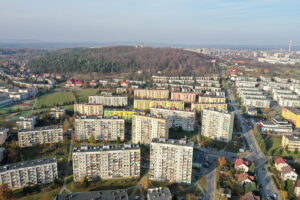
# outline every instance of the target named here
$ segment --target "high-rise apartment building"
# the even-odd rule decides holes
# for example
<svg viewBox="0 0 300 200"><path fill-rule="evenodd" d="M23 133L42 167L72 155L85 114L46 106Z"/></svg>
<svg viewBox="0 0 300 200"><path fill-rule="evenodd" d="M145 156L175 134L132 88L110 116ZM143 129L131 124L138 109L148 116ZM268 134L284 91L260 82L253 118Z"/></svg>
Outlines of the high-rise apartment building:
<svg viewBox="0 0 300 200"><path fill-rule="evenodd" d="M0 184L5 183L11 188L15 189L20 188L31 185L41 184L45 184L53 182L58 177L57 162L56 158L44 158L46 159L41 159L10 164L2 166L0 166Z"/></svg>
<svg viewBox="0 0 300 200"><path fill-rule="evenodd" d="M179 128L179 127L184 131L194 131L195 126L195 122L196 114L194 111L186 110L178 110L175 108L173 108L167 109L159 107L155 107L150 109L151 114L156 115L160 115L167 119L168 119L169 128Z"/></svg>
<svg viewBox="0 0 300 200"><path fill-rule="evenodd" d="M168 124L168 120L160 116L149 115L135 114L134 116L133 114L132 125L132 142L136 144L138 143L145 144L150 144L153 138L168 138L169 130Z"/></svg>
<svg viewBox="0 0 300 200"><path fill-rule="evenodd" d="M86 177L90 180L104 179L117 178L121 178L140 177L140 149L139 145L133 144L123 144L121 145L113 145L91 146L83 145L79 147L74 148L73 153L73 171L74 181L78 182Z"/></svg>
<svg viewBox="0 0 300 200"><path fill-rule="evenodd" d="M234 122L234 114L229 112L212 109L205 109L203 110L202 119L202 126L201 135L213 139L223 141L227 141L225 142L231 141L232 137L233 128Z"/></svg>
<svg viewBox="0 0 300 200"><path fill-rule="evenodd" d="M40 144L45 144L58 143L63 142L63 127L61 126L47 126L43 127L37 127L33 129L23 129L18 132L18 138L19 146L22 147L27 147L34 146Z"/></svg>
<svg viewBox="0 0 300 200"><path fill-rule="evenodd" d="M150 180L157 181L164 181L190 184L192 180L192 175L193 153L193 143L185 140L179 140L156 138L151 141L150 148Z"/></svg>
<svg viewBox="0 0 300 200"><path fill-rule="evenodd" d="M103 114L103 105L99 104L80 103L76 103L75 105L74 103L74 112L80 114L80 115L95 116L102 116Z"/></svg>
<svg viewBox="0 0 300 200"><path fill-rule="evenodd" d="M127 96L122 96L104 95L100 95L98 96L89 96L89 103L92 104L101 104L104 106L123 107L126 107L128 103L128 99Z"/></svg>
<svg viewBox="0 0 300 200"><path fill-rule="evenodd" d="M169 99L169 90L161 89L135 89L134 92L134 96L135 98L148 99Z"/></svg>
<svg viewBox="0 0 300 200"><path fill-rule="evenodd" d="M101 116L80 116L75 119L75 135L76 139L81 141L91 139L89 138L93 137L96 139L94 140L108 141L112 141L120 139L122 142L124 139L124 135L125 123L124 119L116 118L117 117L111 118L105 118Z"/></svg>

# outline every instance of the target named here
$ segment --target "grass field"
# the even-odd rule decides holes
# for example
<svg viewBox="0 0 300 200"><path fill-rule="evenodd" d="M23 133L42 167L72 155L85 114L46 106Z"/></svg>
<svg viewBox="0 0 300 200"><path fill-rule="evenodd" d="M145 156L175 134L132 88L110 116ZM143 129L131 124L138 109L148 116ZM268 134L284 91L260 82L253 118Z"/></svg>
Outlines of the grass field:
<svg viewBox="0 0 300 200"><path fill-rule="evenodd" d="M88 102L88 96L92 95L96 95L98 93L99 89L84 89L76 91L75 90L75 94L77 102Z"/></svg>
<svg viewBox="0 0 300 200"><path fill-rule="evenodd" d="M37 102L35 106L35 109L39 109L45 107L52 107L58 105L60 106L72 103L72 102L76 102L75 96L74 96L73 92L68 91L66 92L58 92L46 94L39 97L38 96Z"/></svg>

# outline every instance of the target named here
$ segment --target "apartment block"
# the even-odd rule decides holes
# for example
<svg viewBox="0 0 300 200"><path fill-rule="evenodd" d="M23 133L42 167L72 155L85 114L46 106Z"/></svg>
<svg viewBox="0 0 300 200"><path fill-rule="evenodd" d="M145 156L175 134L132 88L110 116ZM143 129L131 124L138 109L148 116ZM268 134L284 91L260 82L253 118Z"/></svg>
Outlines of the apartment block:
<svg viewBox="0 0 300 200"><path fill-rule="evenodd" d="M36 121L36 116L31 116L33 117L20 117L18 121L16 121L16 123L19 129L33 129L35 127Z"/></svg>
<svg viewBox="0 0 300 200"><path fill-rule="evenodd" d="M229 142L232 138L233 127L234 123L234 114L229 112L212 109L205 109L203 110L202 119L202 124L201 135L212 139Z"/></svg>
<svg viewBox="0 0 300 200"><path fill-rule="evenodd" d="M249 98L244 98L243 102L242 102L244 106L251 106L259 108L270 108L271 102L271 100L267 98L265 99L253 97L247 97Z"/></svg>
<svg viewBox="0 0 300 200"><path fill-rule="evenodd" d="M55 108L51 108L50 112L50 116L53 118L57 119L61 119L65 114L66 110L62 107L53 107Z"/></svg>
<svg viewBox="0 0 300 200"><path fill-rule="evenodd" d="M184 109L184 101L167 100L149 99L134 99L134 109L141 110L149 110L153 107L160 106L165 108L169 108L174 107L177 109Z"/></svg>
<svg viewBox="0 0 300 200"><path fill-rule="evenodd" d="M93 116L102 116L103 114L103 105L99 104L82 103L76 103L78 104L74 104L74 112L80 114L80 115Z"/></svg>
<svg viewBox="0 0 300 200"><path fill-rule="evenodd" d="M8 136L8 133L9 129L5 128L0 128L0 145L3 145L5 142Z"/></svg>
<svg viewBox="0 0 300 200"><path fill-rule="evenodd" d="M168 119L166 119L160 116L149 115L135 114L134 116L133 114L132 125L132 143L150 144L153 138L168 138L169 134Z"/></svg>
<svg viewBox="0 0 300 200"><path fill-rule="evenodd" d="M53 182L58 177L57 162L56 158L47 158L35 160L16 163L0 166L0 184L4 183L8 184L9 187L14 189L21 188L26 186L35 185L45 184Z"/></svg>
<svg viewBox="0 0 300 200"><path fill-rule="evenodd" d="M66 193L57 194L57 196L53 199L56 200L129 200L127 192L127 190L123 189L119 189L121 190L106 190L96 191L82 192L78 192L66 194Z"/></svg>
<svg viewBox="0 0 300 200"><path fill-rule="evenodd" d="M107 118L100 116L80 116L75 119L75 136L77 140L82 141L87 140L93 137L97 140L104 141L114 141L120 139L122 142L124 139L124 135L125 123L124 119L116 118Z"/></svg>
<svg viewBox="0 0 300 200"><path fill-rule="evenodd" d="M169 109L158 107L153 107L155 108L151 108L150 111L152 115L160 115L164 118L168 119L168 127L171 128L179 128L179 127L184 131L194 131L195 125L196 112L185 109L187 110L178 110L175 108L169 108Z"/></svg>
<svg viewBox="0 0 300 200"><path fill-rule="evenodd" d="M159 89L135 89L134 92L134 98L147 99L169 99L169 90Z"/></svg>
<svg viewBox="0 0 300 200"><path fill-rule="evenodd" d="M300 107L300 101L299 97L297 98L279 98L278 103L280 106L287 107Z"/></svg>
<svg viewBox="0 0 300 200"><path fill-rule="evenodd" d="M172 92L171 95L171 99L173 100L184 101L186 103L192 103L196 101L196 93L192 93L178 92Z"/></svg>
<svg viewBox="0 0 300 200"><path fill-rule="evenodd" d="M101 104L104 106L123 107L126 107L128 104L128 100L127 96L120 96L104 95L100 95L98 96L89 96L89 103L92 104Z"/></svg>
<svg viewBox="0 0 300 200"><path fill-rule="evenodd" d="M297 149L299 152L300 148L300 135L283 135L282 138L282 147L285 148L287 147L289 151L295 151Z"/></svg>
<svg viewBox="0 0 300 200"><path fill-rule="evenodd" d="M132 121L132 117L137 111L126 109L114 109L108 108L104 110L103 116L106 117L117 117L122 118L126 121Z"/></svg>
<svg viewBox="0 0 300 200"><path fill-rule="evenodd" d="M149 176L150 180L157 181L164 181L182 183L191 184L192 178L193 151L193 143L185 140L176 140L170 139L156 138L151 141L150 147L150 161Z"/></svg>
<svg viewBox="0 0 300 200"><path fill-rule="evenodd" d="M84 145L77 147L73 149L73 171L74 181L77 182L82 180L86 177L90 180L106 179L115 178L121 178L140 177L140 149L139 145L133 144L123 144L121 145L113 145L91 146Z"/></svg>
<svg viewBox="0 0 300 200"><path fill-rule="evenodd" d="M281 116L285 119L286 119L292 123L296 128L300 128L300 110L292 107L282 107Z"/></svg>
<svg viewBox="0 0 300 200"><path fill-rule="evenodd" d="M33 129L25 129L19 130L18 134L18 138L19 146L22 147L28 147L37 145L41 144L45 144L58 143L63 142L63 127L61 126L46 126L44 127L37 127Z"/></svg>
<svg viewBox="0 0 300 200"><path fill-rule="evenodd" d="M192 103L191 106L191 110L193 111L200 112L204 110L205 109L210 109L210 108L214 109L227 111L227 104L225 103Z"/></svg>
<svg viewBox="0 0 300 200"><path fill-rule="evenodd" d="M198 103L218 103L216 104L226 103L226 99L225 96L199 96L198 101Z"/></svg>

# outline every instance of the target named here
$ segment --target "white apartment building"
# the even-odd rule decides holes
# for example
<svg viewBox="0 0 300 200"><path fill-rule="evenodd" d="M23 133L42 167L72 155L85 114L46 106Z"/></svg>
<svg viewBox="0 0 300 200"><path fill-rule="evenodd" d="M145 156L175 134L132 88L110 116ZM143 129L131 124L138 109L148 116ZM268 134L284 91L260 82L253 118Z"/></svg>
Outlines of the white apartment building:
<svg viewBox="0 0 300 200"><path fill-rule="evenodd" d="M247 96L249 97L243 99L243 102L242 102L244 106L251 106L259 108L269 108L271 104L271 100L270 99L266 99L251 97Z"/></svg>
<svg viewBox="0 0 300 200"><path fill-rule="evenodd" d="M192 178L193 151L193 143L185 140L177 140L160 138L156 138L151 141L150 147L150 163L149 176L150 180L155 181L164 181L182 183L191 184Z"/></svg>
<svg viewBox="0 0 300 200"><path fill-rule="evenodd" d="M3 145L5 142L8 136L8 133L9 129L5 128L0 128L0 145Z"/></svg>
<svg viewBox="0 0 300 200"><path fill-rule="evenodd" d="M132 120L132 143L139 144L137 143L146 144L150 144L153 138L168 138L169 134L169 126L168 119L163 118L162 116L146 115L138 114L134 114Z"/></svg>
<svg viewBox="0 0 300 200"><path fill-rule="evenodd" d="M153 115L162 115L164 119L165 118L168 119L168 127L171 128L177 128L182 127L180 128L184 131L194 131L195 125L196 114L195 111L183 110L171 109L173 108L168 109L159 107L155 107L150 109L150 113Z"/></svg>
<svg viewBox="0 0 300 200"><path fill-rule="evenodd" d="M202 119L202 124L201 135L208 137L212 139L229 142L232 138L233 127L234 123L234 114L229 112L216 110L212 109L205 109L203 110Z"/></svg>
<svg viewBox="0 0 300 200"><path fill-rule="evenodd" d="M40 144L45 144L58 143L63 142L63 127L61 126L46 126L44 127L38 127L31 129L25 129L19 130L18 134L18 138L19 146L22 147L27 147L34 146Z"/></svg>
<svg viewBox="0 0 300 200"><path fill-rule="evenodd" d="M89 103L92 104L102 104L104 106L124 107L126 107L128 105L128 101L127 96L120 96L104 95L100 95L98 96L89 96Z"/></svg>
<svg viewBox="0 0 300 200"><path fill-rule="evenodd" d="M25 186L46 184L52 182L58 177L57 162L56 158L44 158L46 159L41 159L10 164L2 166L0 166L0 184L5 183L11 188L15 189L25 187Z"/></svg>
<svg viewBox="0 0 300 200"><path fill-rule="evenodd" d="M114 117L110 118L105 118L101 116L80 116L75 119L75 136L77 140L82 141L87 140L93 137L97 140L102 141L114 141L119 139L123 142L124 138L125 123L124 119Z"/></svg>
<svg viewBox="0 0 300 200"><path fill-rule="evenodd" d="M55 108L51 108L50 112L50 116L55 119L62 119L64 116L66 111L65 108L61 107L53 107Z"/></svg>
<svg viewBox="0 0 300 200"><path fill-rule="evenodd" d="M33 129L35 127L36 121L36 116L31 116L33 117L20 117L18 121L16 121L16 123L19 129Z"/></svg>
<svg viewBox="0 0 300 200"><path fill-rule="evenodd" d="M300 107L300 99L298 98L281 98L278 100L278 104L283 107Z"/></svg>
<svg viewBox="0 0 300 200"><path fill-rule="evenodd" d="M113 145L91 146L84 145L77 147L73 149L73 171L74 181L77 182L82 180L86 177L90 180L104 179L117 178L121 178L140 177L140 149L139 145L135 144L123 144L121 145Z"/></svg>
<svg viewBox="0 0 300 200"><path fill-rule="evenodd" d="M75 105L74 103L74 112L79 114L82 115L92 116L103 115L103 105L99 104L80 103L76 103Z"/></svg>

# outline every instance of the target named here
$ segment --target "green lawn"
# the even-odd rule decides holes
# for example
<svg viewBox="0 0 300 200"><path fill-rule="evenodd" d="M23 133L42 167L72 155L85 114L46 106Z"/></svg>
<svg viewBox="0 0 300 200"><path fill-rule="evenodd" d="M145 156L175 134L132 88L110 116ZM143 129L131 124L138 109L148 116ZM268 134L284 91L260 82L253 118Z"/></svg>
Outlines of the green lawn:
<svg viewBox="0 0 300 200"><path fill-rule="evenodd" d="M24 196L16 191L14 194L14 199L19 200L42 200L40 199L47 200L53 200L54 198L59 192L61 188L57 188L59 189L49 190L45 190L39 193L34 194L26 196Z"/></svg>
<svg viewBox="0 0 300 200"><path fill-rule="evenodd" d="M38 97L37 102L35 106L35 109L39 109L45 107L52 107L57 105L61 106L71 104L72 102L76 102L75 96L74 96L73 92L68 91L66 92L61 92L49 93Z"/></svg>
<svg viewBox="0 0 300 200"><path fill-rule="evenodd" d="M92 95L96 95L98 93L99 89L84 89L76 91L75 92L77 102L88 102L88 96Z"/></svg>

